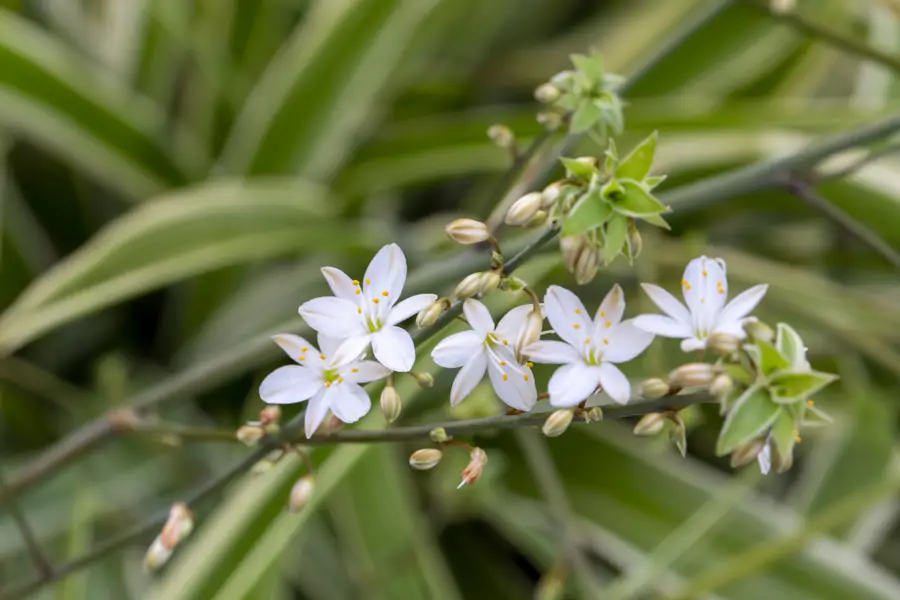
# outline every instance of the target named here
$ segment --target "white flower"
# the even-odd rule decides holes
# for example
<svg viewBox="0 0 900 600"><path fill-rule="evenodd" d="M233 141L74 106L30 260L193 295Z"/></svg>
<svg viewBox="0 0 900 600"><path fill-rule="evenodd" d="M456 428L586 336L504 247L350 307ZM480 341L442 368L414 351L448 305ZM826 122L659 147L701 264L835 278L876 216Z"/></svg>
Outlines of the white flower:
<svg viewBox="0 0 900 600"><path fill-rule="evenodd" d="M305 429L307 437L311 437L331 410L337 418L346 423L356 422L370 411L371 403L368 393L358 384L379 380L390 374L390 370L377 362L360 360L360 356L339 367L330 367L328 359L338 348L340 341L323 335L318 336L321 351L301 337L291 334L278 334L272 338L298 365L283 366L268 375L260 385L259 393L263 401L272 404L288 404L309 400L305 416Z"/></svg>
<svg viewBox="0 0 900 600"><path fill-rule="evenodd" d="M592 321L580 300L570 291L557 286L550 286L545 297L544 306L548 320L562 341L539 341L524 348L523 353L535 362L564 365L555 372L549 383L550 404L557 407L574 407L593 394L599 385L614 400L621 404L627 403L631 394L629 381L614 363L622 363L633 359L647 348L654 335L634 327L633 320L621 321L625 306L624 294L617 284L606 296Z"/></svg>
<svg viewBox="0 0 900 600"><path fill-rule="evenodd" d="M743 324L756 318L747 316L758 304L767 291L767 285L757 285L741 293L726 305L727 293L726 264L721 258L712 259L702 256L687 264L682 283L683 293L687 308L661 287L650 284L642 284L643 288L658 307L668 315L641 315L635 319L635 325L644 330L663 337L683 339L681 347L684 352L705 349L707 339L711 333L722 333L742 339L746 337Z"/></svg>
<svg viewBox="0 0 900 600"><path fill-rule="evenodd" d="M484 376L486 369L498 397L505 403L515 409L526 411L531 410L536 402L537 396L533 375L529 365L519 363L516 352L518 338L525 330L526 322L534 307L530 304L517 307L508 312L495 327L488 309L479 300L466 299L462 307L471 330L449 336L440 342L432 352L432 359L439 365L446 368L461 368L451 387L451 405L455 406L471 393Z"/></svg>
<svg viewBox="0 0 900 600"><path fill-rule="evenodd" d="M397 244L390 244L382 248L368 265L363 283L351 279L341 270L331 267L321 269L335 297L313 298L299 307L299 313L310 327L322 334L344 341L328 362L330 367L337 367L357 358L371 345L375 358L388 369L399 372L410 372L415 360L415 347L410 334L396 325L432 304L438 297L433 294L419 294L398 303L406 280L407 268L405 256Z"/></svg>

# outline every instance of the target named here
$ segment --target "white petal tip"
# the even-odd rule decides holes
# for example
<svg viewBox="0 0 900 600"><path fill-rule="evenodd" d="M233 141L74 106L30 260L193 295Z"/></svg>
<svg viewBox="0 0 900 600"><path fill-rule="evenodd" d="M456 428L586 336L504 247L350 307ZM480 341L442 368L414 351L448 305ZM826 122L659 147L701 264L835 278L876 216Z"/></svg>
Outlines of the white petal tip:
<svg viewBox="0 0 900 600"><path fill-rule="evenodd" d="M458 490L465 486L466 485L466 481L464 480L463 479L459 485L458 485L456 489Z"/></svg>

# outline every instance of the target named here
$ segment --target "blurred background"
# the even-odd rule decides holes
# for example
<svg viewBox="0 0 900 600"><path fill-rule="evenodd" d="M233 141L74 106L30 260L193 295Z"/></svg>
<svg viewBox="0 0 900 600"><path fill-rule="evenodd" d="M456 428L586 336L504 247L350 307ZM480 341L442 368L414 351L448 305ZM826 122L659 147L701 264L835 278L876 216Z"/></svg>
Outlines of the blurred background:
<svg viewBox="0 0 900 600"><path fill-rule="evenodd" d="M655 310L636 285L650 280L675 290L687 260L702 253L727 259L732 294L764 281L771 287L757 314L770 323L787 320L805 337L814 366L842 375L816 402L836 417L834 425L805 433L791 472L760 478L754 465L735 472L713 452L721 421L715 406L687 410L689 456L682 460L666 438L634 438L632 421L576 426L558 439L508 432L475 438L491 458L479 483L455 492L467 455L449 448L439 468L426 474L409 470L406 459L418 444L347 445L316 450L316 491L309 511L285 513L288 490L305 468L292 454L263 474L243 474L196 505L198 528L159 575L142 574L140 561L160 524L141 525L209 483L252 452L238 443L181 441L177 435L111 436L104 413L127 406L140 406L146 419L234 430L262 409L256 388L264 374L287 361L267 336L276 330L309 334L295 315L299 303L328 292L318 268L333 264L358 277L378 247L397 241L410 261L409 291L448 294L462 277L487 265L487 258L451 244L441 229L454 216L486 218L504 197L497 185L511 158L484 135L495 122L512 127L522 148L541 133L532 90L569 65L569 53L598 50L612 73L644 73L628 91L622 149L658 129L661 139L654 172L669 174L660 194L733 168L797 152L812 140L884 118L896 110L900 91L900 14L895 0L800 0L798 12L895 61L872 61L810 35L740 0L0 0L0 259L0 498L0 595L54 599L255 600L430 599L563 597L648 598L652 597L837 599L900 598L900 535L897 500L877 485L897 478L897 375L900 370L900 291L896 269L798 199L777 190L673 205L671 234L644 227L644 251L633 269L621 258L588 285L577 289L553 246L516 272L541 291L551 282L575 289L592 310L615 281L624 285L630 316ZM894 248L900 248L900 161L889 154L817 189ZM428 356L436 339L420 347L418 369L435 373L436 387L421 391L411 377L397 379L407 425L486 416L502 411L487 386L450 411L447 392L454 373L440 373ZM663 374L686 359L675 341L660 339L644 357L626 366L632 380ZM563 495L545 499L522 455L529 444L550 451ZM74 574L43 586L17 522L22 512L45 555ZM564 558L574 538L602 594L593 596L577 586ZM506 229L500 239L510 254L539 233ZM503 293L489 305L498 312L525 301ZM66 561L100 547L87 569ZM588 137L571 154L603 155ZM363 427L384 427L376 405Z"/></svg>

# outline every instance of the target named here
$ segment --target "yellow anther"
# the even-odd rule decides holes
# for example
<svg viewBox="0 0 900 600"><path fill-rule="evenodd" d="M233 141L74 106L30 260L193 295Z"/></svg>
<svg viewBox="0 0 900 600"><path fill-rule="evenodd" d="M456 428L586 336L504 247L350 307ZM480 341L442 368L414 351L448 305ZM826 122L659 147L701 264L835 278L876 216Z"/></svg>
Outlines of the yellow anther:
<svg viewBox="0 0 900 600"><path fill-rule="evenodd" d="M324 354L320 354L320 359L325 360L326 360L326 356Z"/></svg>
<svg viewBox="0 0 900 600"><path fill-rule="evenodd" d="M608 321L608 319L605 323L605 327L608 328L612 327L611 326L611 321Z"/></svg>
<svg viewBox="0 0 900 600"><path fill-rule="evenodd" d="M299 362L300 361L302 361L306 360L306 357L301 355L301 356L298 357Z"/></svg>
<svg viewBox="0 0 900 600"><path fill-rule="evenodd" d="M802 438L798 436L798 437L795 438L795 443L800 443L802 442Z"/></svg>
<svg viewBox="0 0 900 600"><path fill-rule="evenodd" d="M580 329L581 327L581 325L577 323L576 323L574 324L573 325L574 329Z"/></svg>
<svg viewBox="0 0 900 600"><path fill-rule="evenodd" d="M503 344L504 346L508 346L508 342L507 340L503 340Z"/></svg>
<svg viewBox="0 0 900 600"><path fill-rule="evenodd" d="M352 284L355 286L359 286L359 280L354 280L356 279L352 280Z"/></svg>
<svg viewBox="0 0 900 600"><path fill-rule="evenodd" d="M301 348L301 352L306 353L309 349L309 348L304 346L304 347Z"/></svg>
<svg viewBox="0 0 900 600"><path fill-rule="evenodd" d="M529 376L526 374L523 375L524 381L528 381L529 380Z"/></svg>
<svg viewBox="0 0 900 600"><path fill-rule="evenodd" d="M370 285L371 284L371 280L367 278L365 281L366 285Z"/></svg>
<svg viewBox="0 0 900 600"><path fill-rule="evenodd" d="M603 342L605 345L609 345L609 341L608 338L604 338L603 341Z"/></svg>
<svg viewBox="0 0 900 600"><path fill-rule="evenodd" d="M504 373L503 376L503 381L507 381L508 379L508 375Z"/></svg>
<svg viewBox="0 0 900 600"><path fill-rule="evenodd" d="M700 301L701 303L705 303L705 297L701 297Z"/></svg>
<svg viewBox="0 0 900 600"><path fill-rule="evenodd" d="M339 383L343 383L344 379L341 377L337 380L338 382Z"/></svg>
<svg viewBox="0 0 900 600"><path fill-rule="evenodd" d="M704 277L708 276L708 273L705 269L702 273L702 274Z"/></svg>
<svg viewBox="0 0 900 600"><path fill-rule="evenodd" d="M603 312L601 309L600 316L601 318L605 318L606 314L604 310Z"/></svg>
<svg viewBox="0 0 900 600"><path fill-rule="evenodd" d="M389 296L389 292L385 290L385 291L382 292L382 294L384 297L388 297Z"/></svg>
<svg viewBox="0 0 900 600"><path fill-rule="evenodd" d="M353 368L352 371L354 373L356 373L360 370L357 368Z"/></svg>
<svg viewBox="0 0 900 600"><path fill-rule="evenodd" d="M579 309L575 309L574 313L579 315L583 312Z"/></svg>
<svg viewBox="0 0 900 600"><path fill-rule="evenodd" d="M363 311L361 307L358 308L358 312L360 315Z"/></svg>
<svg viewBox="0 0 900 600"><path fill-rule="evenodd" d="M812 400L807 400L807 405L811 407L814 406L814 401Z"/></svg>
<svg viewBox="0 0 900 600"><path fill-rule="evenodd" d="M686 280L682 279L681 283L683 287L684 285L685 289L690 290L691 288L691 287L690 283Z"/></svg>
<svg viewBox="0 0 900 600"><path fill-rule="evenodd" d="M585 343L588 344L591 342L591 338L589 337L587 338L585 338Z"/></svg>
<svg viewBox="0 0 900 600"><path fill-rule="evenodd" d="M373 303L378 304L380 302L379 298L374 298L372 299Z"/></svg>
<svg viewBox="0 0 900 600"><path fill-rule="evenodd" d="M501 361L500 364L501 366L505 366L507 365L506 361Z"/></svg>
<svg viewBox="0 0 900 600"><path fill-rule="evenodd" d="M361 290L360 289L356 289L355 293L358 295L361 294Z"/></svg>
<svg viewBox="0 0 900 600"><path fill-rule="evenodd" d="M533 363L531 361L527 361L529 362L526 362L526 366L529 368L533 367Z"/></svg>
<svg viewBox="0 0 900 600"><path fill-rule="evenodd" d="M325 383L325 387L329 387L331 386L331 382L330 381L326 381Z"/></svg>

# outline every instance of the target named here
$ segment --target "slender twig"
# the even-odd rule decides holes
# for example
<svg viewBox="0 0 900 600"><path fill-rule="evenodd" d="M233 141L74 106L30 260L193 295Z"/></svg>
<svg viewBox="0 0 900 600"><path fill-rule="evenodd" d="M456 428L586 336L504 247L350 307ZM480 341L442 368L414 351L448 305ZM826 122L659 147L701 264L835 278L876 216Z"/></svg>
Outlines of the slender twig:
<svg viewBox="0 0 900 600"><path fill-rule="evenodd" d="M593 574L590 562L582 547L577 533L572 526L571 506L565 493L563 482L550 454L544 437L534 430L517 430L516 436L529 468L544 496L563 539L565 554L565 563L569 565L576 576L584 597L601 598L603 591Z"/></svg>
<svg viewBox="0 0 900 600"><path fill-rule="evenodd" d="M53 566L42 550L32 529L31 528L25 515L15 500L10 499L6 501L7 510L19 530L31 559L40 575L41 580L48 581L54 571ZM0 492L5 488L5 481L0 471Z"/></svg>
<svg viewBox="0 0 900 600"><path fill-rule="evenodd" d="M273 443L299 443L312 446L358 443L364 444L409 441L429 441L431 431L437 428L443 428L449 436L473 435L495 430L530 428L541 426L552 411L541 412L504 415L475 419L449 421L379 430L350 429L329 433L316 434L307 439L299 432L287 435L273 436ZM229 429L192 427L169 423L138 422L131 427L135 434L154 436L173 436L184 441L213 442L237 442L234 431ZM604 407L604 420L614 420L643 415L648 413L669 410L712 401L707 394L664 397L650 401L637 400L630 404Z"/></svg>
<svg viewBox="0 0 900 600"><path fill-rule="evenodd" d="M900 56L884 52L843 32L834 29L822 23L816 22L800 14L795 10L781 11L773 9L771 2L762 2L758 0L745 0L748 4L764 12L773 19L791 27L810 38L824 42L838 49L884 66L896 72L900 72Z"/></svg>
<svg viewBox="0 0 900 600"><path fill-rule="evenodd" d="M801 200L808 206L820 213L839 227L881 256L895 268L900 270L900 254L882 239L875 232L856 220L819 193L808 183L797 177L792 177L783 185L787 191Z"/></svg>
<svg viewBox="0 0 900 600"><path fill-rule="evenodd" d="M887 144L879 148L875 148L857 160L839 169L826 172L817 172L810 178L813 183L819 183L842 179L855 173L864 167L884 157L900 152L900 144Z"/></svg>

